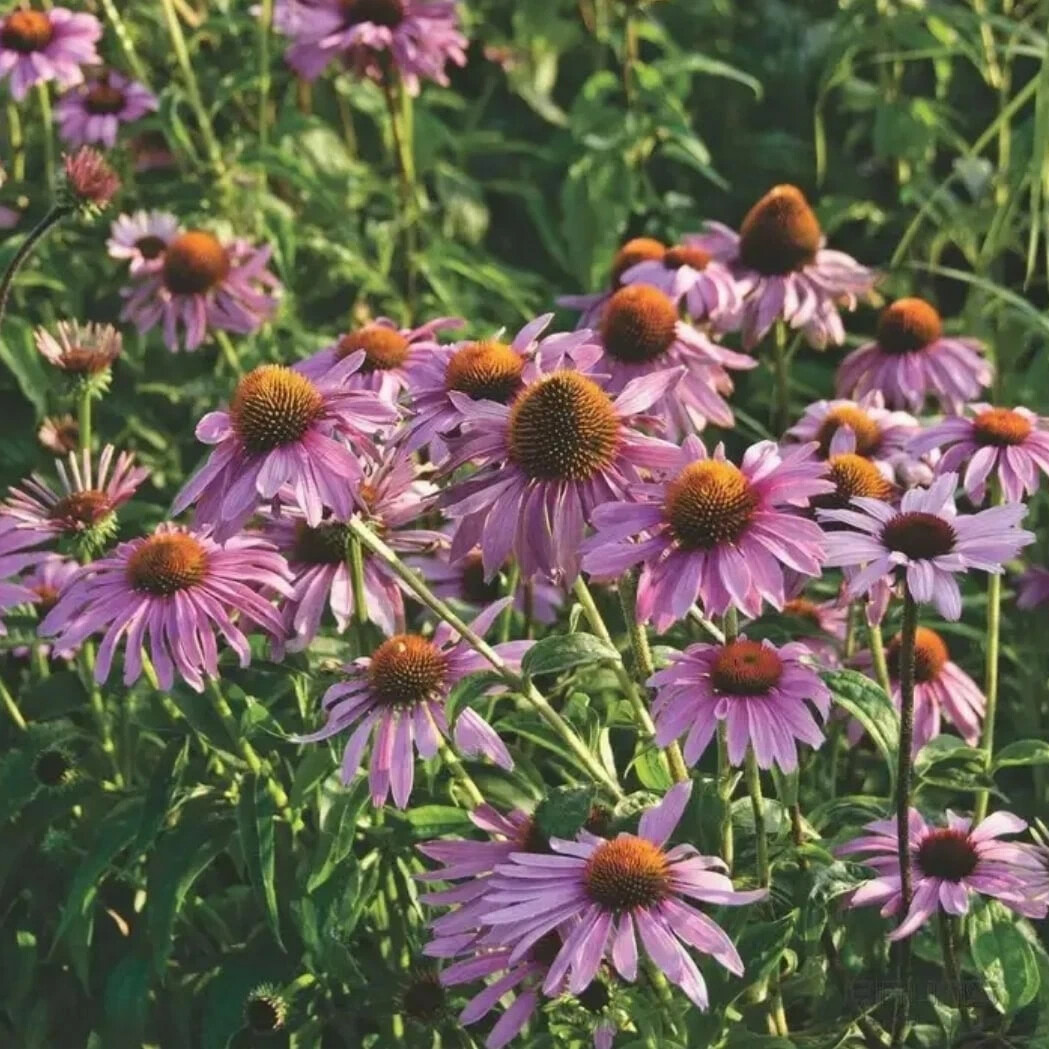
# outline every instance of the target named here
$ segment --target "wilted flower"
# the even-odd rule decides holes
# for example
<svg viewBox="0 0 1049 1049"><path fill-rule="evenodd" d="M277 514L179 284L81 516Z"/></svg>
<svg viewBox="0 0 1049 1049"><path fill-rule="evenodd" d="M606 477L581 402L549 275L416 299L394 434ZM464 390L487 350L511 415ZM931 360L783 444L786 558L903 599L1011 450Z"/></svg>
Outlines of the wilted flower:
<svg viewBox="0 0 1049 1049"><path fill-rule="evenodd" d="M56 113L61 139L71 145L99 144L111 149L116 145L117 135L121 124L133 122L157 108L157 101L151 92L142 85L115 71L105 70L85 83L71 88L57 102Z"/></svg>
<svg viewBox="0 0 1049 1049"><path fill-rule="evenodd" d="M24 8L12 11L0 19L0 77L9 77L12 95L16 101L22 100L30 88L39 83L55 80L67 87L83 81L82 66L95 64L101 61L95 46L102 35L102 26L95 16L85 13L75 13L64 7L53 7L44 12Z"/></svg>
<svg viewBox="0 0 1049 1049"><path fill-rule="evenodd" d="M37 349L49 364L62 371L80 378L89 378L107 371L122 351L122 336L111 325L60 321L55 325L55 335L43 328L36 329L34 336Z"/></svg>
<svg viewBox="0 0 1049 1049"><path fill-rule="evenodd" d="M58 457L64 457L79 447L79 423L72 415L66 414L59 417L46 417L38 431L37 436L39 443L48 451Z"/></svg>

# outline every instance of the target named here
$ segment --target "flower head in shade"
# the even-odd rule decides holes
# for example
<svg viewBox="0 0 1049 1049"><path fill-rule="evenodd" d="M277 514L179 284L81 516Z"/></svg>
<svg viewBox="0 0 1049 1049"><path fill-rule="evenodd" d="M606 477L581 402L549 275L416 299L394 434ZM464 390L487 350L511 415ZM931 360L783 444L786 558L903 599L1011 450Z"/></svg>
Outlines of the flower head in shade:
<svg viewBox="0 0 1049 1049"><path fill-rule="evenodd" d="M371 391L349 389L346 381L361 364L363 353L352 355L314 383L294 369L276 365L262 365L241 378L227 409L208 413L196 426L198 440L216 447L175 499L174 514L195 503L199 525L212 526L220 543L233 534L255 513L261 501L284 501L280 491L287 487L309 526L320 526L328 509L338 520L346 520L360 501L360 487L364 480L362 464L346 442L370 451L370 436L396 420L396 410Z"/></svg>
<svg viewBox="0 0 1049 1049"><path fill-rule="evenodd" d="M738 234L720 223L708 222L705 233L693 238L693 244L709 253L733 273L742 302L738 319L747 349L757 344L778 320L804 332L809 343L817 347L843 343L845 334L838 308L854 309L858 297L869 294L878 276L845 253L827 249L818 220L801 191L793 185L777 185L761 198L744 217Z"/></svg>
<svg viewBox="0 0 1049 1049"><path fill-rule="evenodd" d="M270 317L276 307L275 293L280 287L278 280L267 268L271 253L269 247L257 248L244 239L223 240L204 230L190 229L168 239L160 267L140 270L132 284L122 292L126 299L121 317L134 323L139 332L145 333L161 322L165 344L172 351L197 349L210 328L245 334L253 333Z"/></svg>
<svg viewBox="0 0 1049 1049"><path fill-rule="evenodd" d="M51 366L75 378L87 380L108 372L112 364L122 352L122 337L116 329L107 324L68 322L60 321L55 326L54 334L43 327L35 330L34 337L38 351Z"/></svg>
<svg viewBox="0 0 1049 1049"><path fill-rule="evenodd" d="M95 47L102 35L102 26L94 15L83 13L75 13L64 7L53 7L45 12L25 8L15 10L0 18L0 77L9 77L12 96L19 102L33 85L54 80L66 87L78 84L83 80L82 66L96 64L101 60Z"/></svg>
<svg viewBox="0 0 1049 1049"><path fill-rule="evenodd" d="M27 569L39 565L54 556L49 551L37 549L45 540L46 536L19 528L16 519L0 515L0 613L17 606L34 602L35 594L24 579L11 579ZM0 636L6 636L6 629L0 617Z"/></svg>
<svg viewBox="0 0 1049 1049"><path fill-rule="evenodd" d="M179 222L175 215L168 212L139 210L131 214L122 214L112 224L107 247L110 257L128 261L131 274L159 271L164 266L164 254L169 243L179 235Z"/></svg>
<svg viewBox="0 0 1049 1049"><path fill-rule="evenodd" d="M31 592L31 596L28 600L35 608L38 615L42 618L55 606L63 588L76 574L80 566L76 561L57 555L49 555L35 566L18 581ZM73 648L56 651L49 646L41 646L43 653L59 659L71 659L77 649ZM28 646L24 649L15 649L13 655L25 657L31 653Z"/></svg>
<svg viewBox="0 0 1049 1049"><path fill-rule="evenodd" d="M169 691L177 676L198 692L204 689L204 676L218 677L217 631L235 651L242 667L249 665L251 653L247 638L235 621L237 615L277 636L284 629L278 612L259 591L291 596L286 563L270 544L256 537L234 536L221 546L208 536L170 524L163 524L150 536L119 544L112 552L78 570L40 626L40 634L54 637L58 651L77 646L94 633L103 633L94 674L99 683L106 681L118 646L125 643L123 684L131 686L142 673L142 652L147 649L161 687Z"/></svg>
<svg viewBox="0 0 1049 1049"><path fill-rule="evenodd" d="M341 336L336 342L301 362L296 369L309 378L319 378L350 354L363 351L364 357L361 367L350 379L351 385L374 390L387 400L394 401L409 384L409 377L414 366L426 361L440 348L434 336L441 330L462 326L459 318L441 317L413 329L401 328L392 320L381 317Z"/></svg>
<svg viewBox="0 0 1049 1049"><path fill-rule="evenodd" d="M514 767L508 750L491 726L468 706L459 713L451 732L444 707L451 688L464 677L487 668L489 664L443 622L430 639L418 634L399 634L386 640L370 655L343 666L346 679L328 689L322 702L328 714L325 726L313 734L297 737L297 742L312 742L329 738L354 727L343 754L342 779L346 784L356 776L369 738L373 737L369 779L373 805L382 806L391 792L398 808L406 807L413 786L415 752L425 759L436 756L442 738L451 738L462 754L486 756L504 769ZM532 642L523 641L493 646L509 665L516 667ZM472 630L483 636L505 606L505 599L490 606L471 623Z"/></svg>
<svg viewBox="0 0 1049 1049"><path fill-rule="evenodd" d="M115 71L106 70L82 84L71 88L59 99L56 108L60 136L67 144L75 146L93 144L103 145L111 149L115 147L120 126L137 120L157 108L157 101L153 94L141 84Z"/></svg>
<svg viewBox="0 0 1049 1049"><path fill-rule="evenodd" d="M800 420L787 431L786 439L818 443L820 456L826 458L836 453L849 451L879 462L892 462L898 454L904 452L910 439L919 432L920 427L917 419L907 412L886 410L882 395L875 390L856 401L846 399L822 400L809 405Z"/></svg>
<svg viewBox="0 0 1049 1049"><path fill-rule="evenodd" d="M136 135L130 140L129 146L134 159L134 168L136 172L144 172L167 169L176 166L177 158L171 149L163 132L158 130L148 130Z"/></svg>
<svg viewBox="0 0 1049 1049"><path fill-rule="evenodd" d="M733 384L726 369L747 370L756 366L757 359L722 347L679 318L677 307L670 297L658 288L648 284L625 284L605 302L595 334L603 353L596 368L609 376L607 387L611 392L620 392L631 380L673 367L681 370L680 379L653 406L652 411L663 420L670 435L679 438L702 428L708 420L724 427L734 425L733 413L721 395L732 392Z"/></svg>
<svg viewBox="0 0 1049 1049"><path fill-rule="evenodd" d="M791 636L801 641L821 666L838 666L847 630L848 608L838 600L816 601L802 593L803 586L792 587L788 584L787 593L797 590L796 596L788 596L780 615L789 623Z"/></svg>
<svg viewBox="0 0 1049 1049"><path fill-rule="evenodd" d="M489 908L484 920L504 945L512 947L512 963L547 933L565 924L572 925L542 983L545 994L558 994L564 987L577 996L589 987L606 959L624 981L635 982L638 974L638 938L651 961L701 1009L709 1003L705 983L687 946L709 955L734 974L743 974L743 963L732 941L712 920L688 902L688 898L718 905L741 905L765 898L765 890L736 893L720 859L702 856L690 845L665 847L687 804L691 783L675 785L658 805L642 814L637 835L623 834L609 840L581 830L575 841L551 838L549 855L515 853L497 869L485 898Z"/></svg>
<svg viewBox="0 0 1049 1049"><path fill-rule="evenodd" d="M525 385L510 406L461 398L464 434L449 465L475 461L481 468L470 478L454 486L446 495L449 515L457 519L451 554L455 559L480 546L487 579L514 553L525 577L562 575L569 581L578 573L580 544L586 523L597 505L624 495L641 480L640 469L668 469L677 458L678 448L634 430L632 417L646 410L663 396L677 378L676 372L654 373L631 381L614 400L594 379L578 369L558 368Z"/></svg>
<svg viewBox="0 0 1049 1049"><path fill-rule="evenodd" d="M1019 502L1037 490L1041 473L1049 473L1049 428L1044 420L1026 408L999 408L983 403L967 405L964 414L946 418L930 427L910 442L911 453L922 454L934 449L944 449L937 465L937 472L962 471L962 483L967 496L976 504L982 503L986 495L988 477L996 475L1006 501Z"/></svg>
<svg viewBox="0 0 1049 1049"><path fill-rule="evenodd" d="M904 577L911 595L920 603L932 602L946 619L955 620L961 616L961 594L956 575L975 569L998 575L1003 565L1034 539L1033 534L1018 528L1027 511L1023 504L1007 504L971 514L958 514L954 502L957 474L943 474L928 489L912 489L904 494L899 509L873 498L855 498L851 509L818 510L819 519L846 525L847 529L830 532L827 537L827 565L861 570L849 575L846 591L855 598L896 575Z"/></svg>
<svg viewBox="0 0 1049 1049"><path fill-rule="evenodd" d="M333 60L347 64L359 75L381 82L388 74L390 65L397 71L411 94L417 93L420 80L432 80L440 84L448 84L445 68L448 61L464 66L467 41L460 31L455 0L277 0L274 12L274 26L293 40L284 57L296 72L313 81Z"/></svg>
<svg viewBox="0 0 1049 1049"><path fill-rule="evenodd" d="M790 643L781 647L740 637L723 645L696 644L673 656L671 665L650 678L648 684L657 690L653 704L657 742L663 747L686 733L684 759L693 766L710 743L720 722L725 723L729 760L740 767L750 745L760 768L771 768L774 763L785 773L797 769L797 741L819 747L825 739L807 704L811 703L826 720L830 711L830 692L813 669L802 660L812 655L803 643Z"/></svg>
<svg viewBox="0 0 1049 1049"><path fill-rule="evenodd" d="M37 433L38 441L42 447L56 457L64 457L79 447L79 423L73 416L68 413L62 416L45 418Z"/></svg>
<svg viewBox="0 0 1049 1049"><path fill-rule="evenodd" d="M928 825L917 809L909 810L909 847L912 863L912 902L904 921L888 936L893 941L911 936L940 910L951 915L966 914L973 894L995 898L1015 912L1030 918L1045 918L1047 909L1044 891L1045 874L1041 860L1032 845L999 840L1005 835L1023 832L1028 824L1017 816L1004 812L994 813L973 827L970 820L947 811L947 827ZM898 915L902 904L896 820L873 821L864 828L870 832L834 850L840 856L867 854L863 862L878 874L850 894L849 906L882 905L882 916Z"/></svg>
<svg viewBox="0 0 1049 1049"><path fill-rule="evenodd" d="M311 527L295 507L283 507L280 513L263 518L263 533L287 558L292 574L293 596L280 604L290 651L301 651L317 635L326 604L330 608L340 632L345 631L355 610L348 525L335 519L326 519ZM414 462L399 453L388 454L382 463L365 465L365 479L359 489L363 517L381 534L386 545L402 555L433 548L445 541L443 533L412 527L422 516L437 490L433 484L420 478ZM364 593L368 618L389 635L405 629L405 615L401 584L385 565L362 551Z"/></svg>
<svg viewBox="0 0 1049 1049"><path fill-rule="evenodd" d="M105 209L120 188L121 181L104 156L91 146L81 146L75 154L63 156L63 167L65 178L62 194L68 201L69 206L77 208L86 215L92 215Z"/></svg>
<svg viewBox="0 0 1049 1049"><path fill-rule="evenodd" d="M640 621L653 620L661 632L686 614L698 598L708 614L721 614L733 606L752 618L760 614L764 600L781 609L785 600L784 568L808 575L820 575L824 536L816 523L799 515L813 497L832 491L832 484L825 479L826 467L813 457L814 445L778 446L769 440L750 446L738 467L727 460L720 444L711 458L699 437L690 436L675 456L674 471L666 481L631 488L632 501L609 501L593 513L594 535L584 543L583 569L600 578L615 578L635 564L643 563L636 610Z"/></svg>
<svg viewBox="0 0 1049 1049"><path fill-rule="evenodd" d="M148 474L148 469L134 466L134 455L125 451L116 456L113 445L108 445L102 450L95 468L88 450L79 454L71 453L64 464L60 459L56 464L60 485L53 488L41 475L35 474L10 491L8 497L0 507L0 515L15 519L20 527L50 537L69 536L97 547L113 535L116 526L115 511L130 499Z"/></svg>
<svg viewBox="0 0 1049 1049"><path fill-rule="evenodd" d="M914 652L914 713L913 750L915 754L928 742L940 734L943 714L970 746L978 744L987 701L977 683L950 659L950 653L944 637L932 629L919 625L916 632ZM901 701L899 680L901 639L899 634L890 641L886 652L892 687L892 698L898 709ZM870 664L870 653L862 652L857 655L857 662L865 666ZM857 722L850 729L850 739L854 741L863 733Z"/></svg>
<svg viewBox="0 0 1049 1049"><path fill-rule="evenodd" d="M865 344L848 355L838 367L836 385L838 396L861 397L873 391L880 391L890 407L920 409L930 397L956 413L965 402L977 397L992 381L992 369L983 357L981 344L973 339L944 335L941 316L932 305L920 298L903 298L886 307L879 317L875 341Z"/></svg>
<svg viewBox="0 0 1049 1049"><path fill-rule="evenodd" d="M667 249L661 258L644 260L633 265L622 274L622 285L645 284L650 285L665 293L678 307L682 306L694 322L707 321L716 329L731 325L741 306L740 295L735 279L728 269L697 243L697 237L685 237L682 244Z"/></svg>
<svg viewBox="0 0 1049 1049"><path fill-rule="evenodd" d="M448 453L443 437L457 431L464 418L463 403L485 400L505 405L510 403L526 382L533 380L540 372L540 365L554 366L566 356L589 348L591 333L585 330L570 334L558 333L542 337L554 316L549 313L537 317L522 328L509 343L502 341L501 332L488 339L462 341L434 348L412 360L408 377L413 415L404 432L404 445L409 451L428 446L431 458L439 462Z"/></svg>
<svg viewBox="0 0 1049 1049"><path fill-rule="evenodd" d="M556 301L558 306L567 309L581 311L577 328L590 328L599 322L604 307L610 297L624 285L623 277L628 270L644 262L658 262L663 259L668 249L661 241L648 237L637 237L626 241L618 250L612 260L607 288L600 292L583 295L560 296Z"/></svg>
<svg viewBox="0 0 1049 1049"><path fill-rule="evenodd" d="M1017 606L1022 609L1028 610L1049 602L1049 569L1037 566L1032 566L1025 571L1018 581L1018 589Z"/></svg>

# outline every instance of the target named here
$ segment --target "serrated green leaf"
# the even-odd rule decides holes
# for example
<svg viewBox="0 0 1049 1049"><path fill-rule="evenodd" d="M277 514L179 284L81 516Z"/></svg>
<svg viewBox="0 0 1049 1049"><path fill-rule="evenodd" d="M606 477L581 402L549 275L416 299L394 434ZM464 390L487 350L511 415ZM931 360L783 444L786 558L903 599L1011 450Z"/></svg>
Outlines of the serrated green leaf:
<svg viewBox="0 0 1049 1049"><path fill-rule="evenodd" d="M618 658L618 653L603 640L586 632L547 637L539 641L527 652L522 661L522 672L529 676L562 672L576 667Z"/></svg>
<svg viewBox="0 0 1049 1049"><path fill-rule="evenodd" d="M189 744L188 737L170 741L158 761L148 786L139 827L131 847L131 852L136 855L150 845L160 829L168 813L170 804L179 785L181 775L187 759Z"/></svg>
<svg viewBox="0 0 1049 1049"><path fill-rule="evenodd" d="M890 775L895 783L900 728L899 716L890 699L878 685L864 675L854 670L844 669L824 672L821 676L833 694L835 701L859 720L885 759Z"/></svg>

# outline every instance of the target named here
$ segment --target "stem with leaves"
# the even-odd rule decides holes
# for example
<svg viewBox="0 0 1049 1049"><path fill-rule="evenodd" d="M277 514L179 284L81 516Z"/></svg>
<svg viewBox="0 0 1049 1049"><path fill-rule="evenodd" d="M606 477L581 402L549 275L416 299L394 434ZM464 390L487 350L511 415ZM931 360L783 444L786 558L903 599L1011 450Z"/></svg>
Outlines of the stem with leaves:
<svg viewBox="0 0 1049 1049"><path fill-rule="evenodd" d="M9 264L0 281L0 326L2 324L14 279L20 269L43 238L56 226L73 212L74 208L63 204L55 204L29 233Z"/></svg>

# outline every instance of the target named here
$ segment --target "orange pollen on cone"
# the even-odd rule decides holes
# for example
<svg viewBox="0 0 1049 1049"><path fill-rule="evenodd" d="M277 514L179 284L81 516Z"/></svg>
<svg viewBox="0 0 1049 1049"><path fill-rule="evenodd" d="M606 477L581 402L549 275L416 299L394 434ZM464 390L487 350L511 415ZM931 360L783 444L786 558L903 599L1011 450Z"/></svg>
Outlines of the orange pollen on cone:
<svg viewBox="0 0 1049 1049"><path fill-rule="evenodd" d="M584 867L584 884L589 897L604 909L618 913L654 906L669 893L669 864L661 849L646 839L629 835L622 835L598 846Z"/></svg>
<svg viewBox="0 0 1049 1049"><path fill-rule="evenodd" d="M715 658L711 673L711 682L716 690L731 695L747 696L766 693L781 680L783 669L782 661L773 649L759 642L740 638L723 646Z"/></svg>
<svg viewBox="0 0 1049 1049"><path fill-rule="evenodd" d="M900 355L921 351L941 337L943 331L942 320L937 310L925 300L911 297L898 300L884 309L879 317L876 334L878 346L886 353Z"/></svg>
<svg viewBox="0 0 1049 1049"><path fill-rule="evenodd" d="M134 589L158 596L168 596L197 585L205 578L208 562L207 552L199 541L186 533L168 533L149 537L132 553L127 563L126 574L128 582Z"/></svg>

